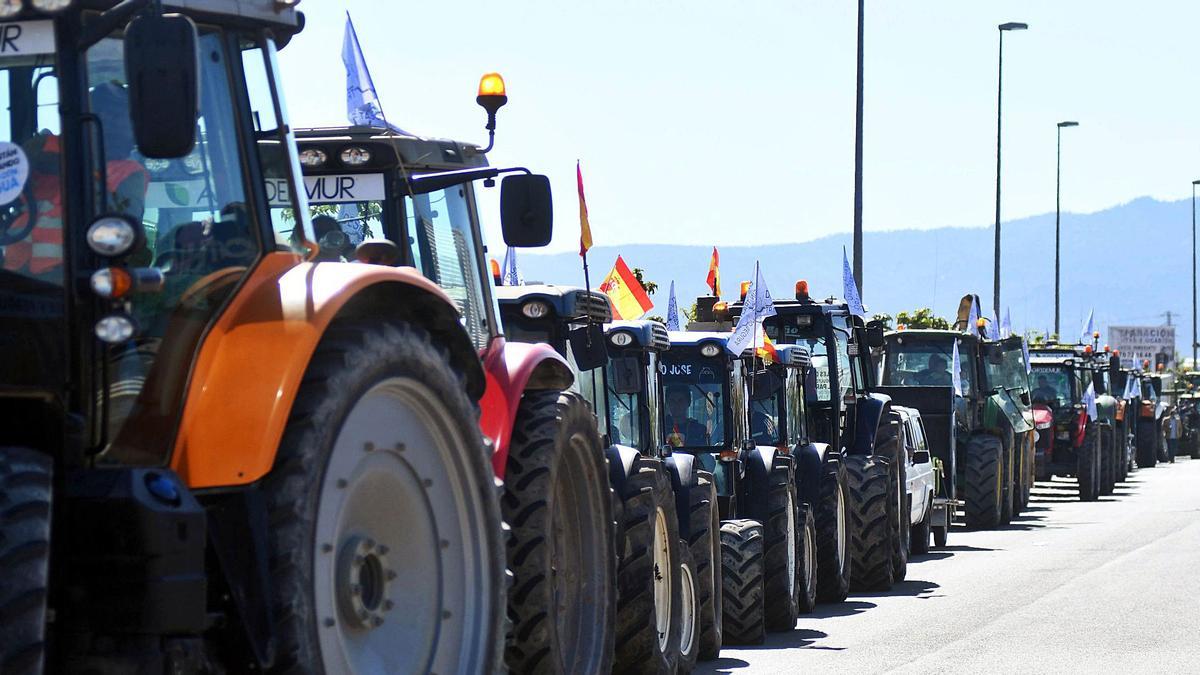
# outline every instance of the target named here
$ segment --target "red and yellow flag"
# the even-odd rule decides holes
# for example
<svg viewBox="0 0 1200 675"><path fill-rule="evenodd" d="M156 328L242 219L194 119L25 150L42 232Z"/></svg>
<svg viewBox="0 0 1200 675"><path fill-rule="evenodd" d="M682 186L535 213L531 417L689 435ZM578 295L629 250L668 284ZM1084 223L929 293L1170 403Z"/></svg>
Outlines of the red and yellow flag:
<svg viewBox="0 0 1200 675"><path fill-rule="evenodd" d="M621 257L617 256L615 265L599 287L600 291L608 296L612 302L614 318L627 320L640 319L652 308L653 304L645 290Z"/></svg>
<svg viewBox="0 0 1200 675"><path fill-rule="evenodd" d="M592 246L592 238L588 216L588 212L585 198L584 187L579 161L577 159L577 183L579 203L579 212L581 232L580 237L580 255L585 256L587 252Z"/></svg>
<svg viewBox="0 0 1200 675"><path fill-rule="evenodd" d="M719 254L717 248L714 246L709 267L706 283L712 291L714 296L719 298L720 294Z"/></svg>
<svg viewBox="0 0 1200 675"><path fill-rule="evenodd" d="M763 342L762 346L756 348L756 355L769 365L778 362L778 354L774 344L764 331L761 335Z"/></svg>

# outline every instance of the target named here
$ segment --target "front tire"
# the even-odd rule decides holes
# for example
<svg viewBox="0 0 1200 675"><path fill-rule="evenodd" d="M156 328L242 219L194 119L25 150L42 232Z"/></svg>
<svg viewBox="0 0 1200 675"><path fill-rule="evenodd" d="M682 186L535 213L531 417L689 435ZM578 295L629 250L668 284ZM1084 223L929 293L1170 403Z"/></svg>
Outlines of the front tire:
<svg viewBox="0 0 1200 675"><path fill-rule="evenodd" d="M711 660L717 658L723 643L722 620L723 595L721 591L721 555L720 524L715 480L710 472L697 470L697 484L691 488L689 513L691 528L691 539L689 546L697 580L697 612L699 616L699 660Z"/></svg>
<svg viewBox="0 0 1200 675"><path fill-rule="evenodd" d="M929 552L930 544L932 505L926 508L924 516L920 522L912 526L910 536L912 554L926 554Z"/></svg>
<svg viewBox="0 0 1200 675"><path fill-rule="evenodd" d="M0 448L0 568L3 572L3 581L0 585L0 673L16 675L40 675L45 667L46 647L47 600L49 595L49 565L50 559L53 461L47 456L27 448Z"/></svg>
<svg viewBox="0 0 1200 675"><path fill-rule="evenodd" d="M679 659L676 673L691 673L699 657L700 639L699 594L697 571L689 547L681 543L679 569L681 592L681 599L679 607L680 621Z"/></svg>
<svg viewBox="0 0 1200 675"><path fill-rule="evenodd" d="M851 555L852 571L851 582L853 590L876 591L888 591L894 583L892 517L893 474L887 461L875 456L857 455L846 457L846 464L850 490Z"/></svg>
<svg viewBox="0 0 1200 675"><path fill-rule="evenodd" d="M1003 472L1001 468L1003 449L1000 439L989 435L976 435L969 439L966 450L965 465L965 479L963 487L965 506L966 525L973 529L993 529L1000 523L1001 509Z"/></svg>
<svg viewBox="0 0 1200 675"><path fill-rule="evenodd" d="M371 321L338 323L328 329L311 359L294 402L273 469L263 482L271 522L269 548L278 648L275 672L295 673L356 672L409 672L476 673L501 667L506 572L500 512L492 469L478 430L478 415L466 394L462 377L420 327Z"/></svg>
<svg viewBox="0 0 1200 675"><path fill-rule="evenodd" d="M823 464L820 486L820 501L815 508L815 521L817 537L817 579L818 601L823 602L843 602L849 594L851 570L849 550L849 519L846 469L841 457L828 457Z"/></svg>
<svg viewBox="0 0 1200 675"><path fill-rule="evenodd" d="M669 476L660 460L640 457L638 469L629 479L624 507L624 541L618 572L618 605L616 651L614 671L622 673L649 673L667 675L675 672L679 657L678 649L681 628L679 610L681 587L679 569L681 545L674 497Z"/></svg>
<svg viewBox="0 0 1200 675"><path fill-rule="evenodd" d="M502 515L512 531L507 546L509 568L515 579L508 595L508 616L513 624L505 658L510 671L522 673L609 672L615 638L616 576L615 526L606 464L596 424L587 402L576 393L552 391L525 392L517 410L506 467Z"/></svg>
<svg viewBox="0 0 1200 675"><path fill-rule="evenodd" d="M767 631L780 632L794 629L799 612L799 587L796 581L799 560L798 517L799 503L796 494L795 470L791 457L782 456L775 459L767 484L767 490L762 511L764 531L764 564L765 622Z"/></svg>
<svg viewBox="0 0 1200 675"><path fill-rule="evenodd" d="M1100 484L1100 451L1097 424L1089 423L1086 429L1083 443L1077 450L1077 479L1079 488L1080 500L1086 502L1095 501L1099 498Z"/></svg>
<svg viewBox="0 0 1200 675"><path fill-rule="evenodd" d="M764 551L762 526L758 521L742 519L723 522L721 528L722 558L723 564L722 591L724 595L724 635L727 644L760 644L765 640L763 565Z"/></svg>

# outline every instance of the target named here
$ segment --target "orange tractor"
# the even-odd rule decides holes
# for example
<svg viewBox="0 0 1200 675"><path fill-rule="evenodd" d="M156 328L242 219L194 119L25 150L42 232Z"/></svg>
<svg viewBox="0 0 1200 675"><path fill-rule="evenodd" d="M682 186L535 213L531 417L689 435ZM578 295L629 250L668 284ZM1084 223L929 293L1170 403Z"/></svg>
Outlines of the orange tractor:
<svg viewBox="0 0 1200 675"><path fill-rule="evenodd" d="M478 241L469 231L442 229L426 262L444 268L470 259L458 277L421 274L430 269L401 249L399 267L332 260L311 222L299 155L282 101L276 53L304 24L293 3L281 0L29 0L0 3L2 110L0 117L0 345L0 672L76 672L490 672L503 666L507 590L505 540L492 463L531 445L583 447L595 440L595 427L521 422L524 409L557 418L582 414L558 393L570 381L566 364L531 349L507 350L495 329ZM517 244L549 240L549 186L541 177L509 176L503 186L506 238ZM532 631L605 637L582 620L606 616L605 589L585 589L598 608ZM568 592L591 580L566 563L553 589ZM446 183L447 204L431 208L450 219L452 208L475 209ZM367 242L362 255L394 256L396 246ZM578 540L604 533L568 522ZM418 224L436 229L440 218L429 211ZM567 512L583 520L608 516Z"/></svg>

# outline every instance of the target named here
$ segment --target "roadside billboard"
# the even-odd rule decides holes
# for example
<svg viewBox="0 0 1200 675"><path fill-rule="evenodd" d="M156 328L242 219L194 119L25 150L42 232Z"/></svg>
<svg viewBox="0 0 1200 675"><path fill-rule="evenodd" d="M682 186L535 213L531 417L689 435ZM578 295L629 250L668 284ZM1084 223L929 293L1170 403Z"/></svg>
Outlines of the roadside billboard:
<svg viewBox="0 0 1200 675"><path fill-rule="evenodd" d="M1141 367L1144 360L1149 360L1152 370L1158 362L1165 362L1168 369L1175 366L1175 326L1163 325L1159 326L1108 326L1108 344L1114 349L1119 350L1122 367Z"/></svg>

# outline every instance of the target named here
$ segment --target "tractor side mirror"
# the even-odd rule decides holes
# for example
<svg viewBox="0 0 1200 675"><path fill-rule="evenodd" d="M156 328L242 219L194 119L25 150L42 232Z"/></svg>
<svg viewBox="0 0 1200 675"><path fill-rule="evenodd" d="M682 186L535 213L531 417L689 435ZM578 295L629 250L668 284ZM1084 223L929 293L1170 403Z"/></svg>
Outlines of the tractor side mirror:
<svg viewBox="0 0 1200 675"><path fill-rule="evenodd" d="M885 331L882 324L873 321L866 326L865 331L865 342L870 349L882 349L885 345Z"/></svg>
<svg viewBox="0 0 1200 675"><path fill-rule="evenodd" d="M1031 405L1031 398L1029 392L1025 391L1020 394L1020 399L1025 406Z"/></svg>
<svg viewBox="0 0 1200 675"><path fill-rule="evenodd" d="M913 464L922 464L931 462L930 454L928 451L916 451L913 456Z"/></svg>
<svg viewBox="0 0 1200 675"><path fill-rule="evenodd" d="M545 246L551 241L553 227L552 193L549 180L545 175L527 174L508 175L501 181L501 214L503 237L508 246L529 248Z"/></svg>
<svg viewBox="0 0 1200 675"><path fill-rule="evenodd" d="M573 357L580 372L587 372L604 366L608 360L608 354L602 324L590 323L585 326L570 330L568 337L570 343Z"/></svg>
<svg viewBox="0 0 1200 675"><path fill-rule="evenodd" d="M191 18L177 14L161 15L148 12L133 19L126 30L125 49L125 66L130 102L129 112L138 151L147 158L166 159L185 156L193 150L199 111L199 63L197 29Z"/></svg>

